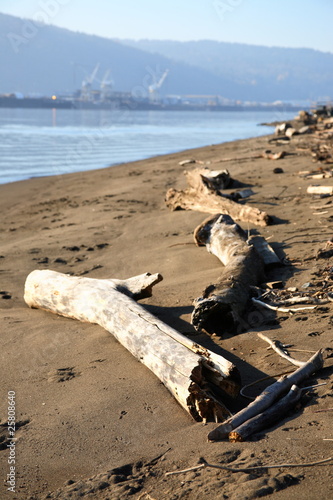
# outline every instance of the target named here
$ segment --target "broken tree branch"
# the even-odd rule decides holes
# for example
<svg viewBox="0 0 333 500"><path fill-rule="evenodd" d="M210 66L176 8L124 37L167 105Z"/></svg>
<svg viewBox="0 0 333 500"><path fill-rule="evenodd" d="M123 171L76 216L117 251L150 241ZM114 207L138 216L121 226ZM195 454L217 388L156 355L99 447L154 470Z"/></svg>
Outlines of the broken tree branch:
<svg viewBox="0 0 333 500"><path fill-rule="evenodd" d="M216 177L217 173L208 169L197 168L191 171L185 171L185 173L189 187L183 191L178 191L172 188L167 191L166 196L166 205L173 210L183 209L188 210L193 210L213 214L218 214L223 213L231 216L233 219L248 222L256 225L265 226L270 223L270 218L266 212L263 212L256 208L243 204L237 203L222 196L219 190L211 181L212 178Z"/></svg>
<svg viewBox="0 0 333 500"><path fill-rule="evenodd" d="M322 350L318 350L304 365L286 377L282 377L277 381L268 387L252 402L245 408L236 414L221 425L209 433L208 439L214 441L224 439L229 433L251 418L261 413L265 410L284 393L291 388L292 385L298 385L303 380L307 378L313 373L323 367L323 361Z"/></svg>
<svg viewBox="0 0 333 500"><path fill-rule="evenodd" d="M323 305L328 303L332 301L328 299L320 299L316 297L308 296L296 296L298 297L294 297L287 299L283 300L279 300L277 304L278 306L282 306L290 304L292 305L297 304L306 303L310 303L318 305Z"/></svg>
<svg viewBox="0 0 333 500"><path fill-rule="evenodd" d="M229 433L229 441L234 442L245 441L248 437L257 432L274 424L282 418L294 407L301 397L302 390L297 387L299 386L293 385L287 395L282 398L267 409L261 413L249 419Z"/></svg>
<svg viewBox="0 0 333 500"><path fill-rule="evenodd" d="M258 334L257 332L257 336L263 340L269 343L272 348L282 357L287 360L291 363L295 365L300 367L305 365L307 363L305 362L296 360L292 358L282 349L281 344L280 342L274 341L270 339L266 336L263 334L259 332Z"/></svg>
<svg viewBox="0 0 333 500"><path fill-rule="evenodd" d="M219 387L231 395L237 395L239 387L239 374L235 366L224 358L194 343L161 321L135 302L134 297L150 294L152 286L163 278L159 275L146 274L127 280L115 280L74 277L48 270L31 272L26 281L24 298L29 307L39 308L82 321L98 324L114 335L118 341L159 378L184 408L198 421L205 419L223 421L229 412L214 394L214 388Z"/></svg>
<svg viewBox="0 0 333 500"><path fill-rule="evenodd" d="M225 267L221 276L216 284L208 286L203 293L203 296L194 301L194 310L192 314L191 321L197 330L203 329L209 333L223 333L226 329L235 327L235 323L239 321L248 301L250 286L255 285L263 281L264 273L264 263L254 247L247 244L246 235L240 227L227 215L218 215L204 221L195 231L194 236L197 245L206 245L207 250L218 258Z"/></svg>
<svg viewBox="0 0 333 500"><path fill-rule="evenodd" d="M332 465L327 463L332 461L333 457L329 457L329 458L313 462L309 462L297 464L293 463L272 464L259 466L239 467L232 467L212 464L208 463L205 459L201 459L203 463L189 468L177 471L173 471L165 473L166 476L176 475L205 468L215 468L235 473L240 472L249 472L255 470L260 470L276 468L286 468L309 467L326 464L328 465ZM326 440L331 440L330 438Z"/></svg>
<svg viewBox="0 0 333 500"><path fill-rule="evenodd" d="M251 298L252 302L264 308L276 311L283 312L292 313L305 310L312 310L316 309L317 306L309 306L298 308L285 308L265 303L255 298Z"/></svg>

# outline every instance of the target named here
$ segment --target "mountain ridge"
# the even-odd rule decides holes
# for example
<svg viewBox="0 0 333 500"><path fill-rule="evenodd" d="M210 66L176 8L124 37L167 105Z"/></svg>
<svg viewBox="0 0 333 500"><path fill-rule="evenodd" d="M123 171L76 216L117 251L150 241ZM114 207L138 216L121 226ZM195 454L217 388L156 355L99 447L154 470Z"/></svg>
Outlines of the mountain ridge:
<svg viewBox="0 0 333 500"><path fill-rule="evenodd" d="M46 95L62 92L72 93L81 86L82 81L92 73L96 64L100 63L97 79L93 84L98 89L105 72L110 69L115 91L124 91L144 97L148 95L148 87L157 81L166 69L170 70L167 78L160 91L161 95L172 94L176 95L193 94L218 95L233 100L271 102L277 100L315 100L330 97L333 87L333 54L307 49L275 48L209 40L188 42L145 40L123 40L108 38L77 32L47 24L42 25L30 20L0 13L0 93L20 92L25 94L38 93Z"/></svg>

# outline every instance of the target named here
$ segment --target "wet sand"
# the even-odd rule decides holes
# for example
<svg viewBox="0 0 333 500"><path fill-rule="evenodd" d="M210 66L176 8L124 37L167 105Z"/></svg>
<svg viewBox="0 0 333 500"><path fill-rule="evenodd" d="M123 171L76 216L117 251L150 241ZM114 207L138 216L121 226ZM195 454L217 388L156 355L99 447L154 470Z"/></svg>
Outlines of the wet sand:
<svg viewBox="0 0 333 500"><path fill-rule="evenodd" d="M297 150L297 139L284 147L268 144L268 136L207 147L89 172L34 179L0 186L0 272L1 352L0 457L3 484L1 498L37 499L46 498L82 498L164 500L222 498L236 500L262 497L280 499L327 499L333 497L332 466L270 469L259 472L234 473L215 469L206 469L166 477L165 472L197 465L200 456L214 464L246 466L311 462L332 456L332 418L332 409L332 357L325 361L326 368L309 380L309 384L327 382L309 392L297 411L282 418L280 423L243 443L207 443L207 433L217 425L194 422L153 374L130 354L102 327L60 317L44 311L29 309L23 301L24 280L33 269L47 269L94 278L126 278L146 272L163 274L163 281L154 287L153 296L139 302L160 319L197 342L225 356L239 367L244 385L268 375L275 375L294 368L275 353L256 335L257 331L298 349L315 351L322 347L332 349L333 314L331 305L319 310L300 312L292 315L249 308L247 318L250 328L246 331L221 337L196 333L190 323L193 300L220 275L221 263L203 247L195 247L192 230L208 215L198 212L170 211L163 202L167 188L185 188L184 168L178 162L190 158L210 163L222 158L255 155L268 148L275 152L282 149L293 154L278 161L258 159L211 164L213 169L228 168L233 178L251 186L255 194L247 201L274 216L276 224L261 228L242 226L265 236L281 258L288 257L290 264L267 272L267 281L282 280L285 287L299 287L314 280L314 272L332 265L332 259L308 260L332 236L333 214L331 198L315 200L305 193L311 181L299 178L298 171L316 168L311 158ZM15 391L17 428L16 437L16 493L7 491L6 475L9 471L7 437L7 391ZM250 401L240 396L229 407L236 412ZM294 356L304 360L312 355L307 352L294 352ZM254 396L263 388L262 384L247 390ZM283 168L283 173L273 174L275 167ZM320 183L332 184L330 179Z"/></svg>

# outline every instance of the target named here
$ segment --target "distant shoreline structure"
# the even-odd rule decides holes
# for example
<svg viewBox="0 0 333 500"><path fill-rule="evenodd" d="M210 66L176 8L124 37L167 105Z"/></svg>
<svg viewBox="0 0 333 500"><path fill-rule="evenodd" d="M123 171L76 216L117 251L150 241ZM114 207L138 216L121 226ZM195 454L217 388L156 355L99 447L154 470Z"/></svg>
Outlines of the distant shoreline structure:
<svg viewBox="0 0 333 500"><path fill-rule="evenodd" d="M281 112L298 111L307 107L304 106L281 102L271 103L231 103L221 104L218 102L199 102L189 101L179 97L177 101L169 99L152 102L148 99L139 99L134 97L128 93L118 93L114 96L106 100L85 100L74 96L68 97L59 97L54 95L49 97L33 97L14 94L0 94L0 108L39 109L62 109L85 110L126 110L138 111L142 110L151 111L251 111L276 111Z"/></svg>

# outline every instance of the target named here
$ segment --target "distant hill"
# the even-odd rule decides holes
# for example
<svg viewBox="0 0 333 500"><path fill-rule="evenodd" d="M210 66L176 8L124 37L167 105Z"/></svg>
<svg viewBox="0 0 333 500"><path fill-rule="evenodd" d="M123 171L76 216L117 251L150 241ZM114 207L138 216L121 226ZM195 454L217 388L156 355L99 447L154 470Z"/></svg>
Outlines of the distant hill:
<svg viewBox="0 0 333 500"><path fill-rule="evenodd" d="M143 40L137 41L112 39L112 30L108 39L67 30L48 25L37 25L31 21L7 15L0 14L0 93L20 92L50 95L54 93L72 92L81 87L82 82L92 72L98 62L99 68L92 87L98 89L107 70L111 69L111 77L114 82L114 90L132 92L137 95L146 95L148 87L169 68L169 73L160 93L180 95L189 94L220 95L229 99L263 101L311 99L315 100L333 96L333 54L306 49L295 49L273 48L209 41L183 42Z"/></svg>
<svg viewBox="0 0 333 500"><path fill-rule="evenodd" d="M241 86L247 92L242 92L242 98L261 101L265 100L269 101L279 99L310 99L333 98L333 54L310 49L298 49L260 46L212 41L207 40L188 42L149 40L122 40L121 42L133 47L156 54L160 54L173 60L184 62L193 66L204 69L213 75L223 77L234 82L237 87Z"/></svg>
<svg viewBox="0 0 333 500"><path fill-rule="evenodd" d="M212 74L206 70L168 59L164 56L147 52L118 43L110 39L74 32L48 25L37 26L30 21L7 15L0 14L0 93L12 92L53 94L57 92L66 91L72 92L81 86L82 80L92 72L98 62L100 66L93 87L98 88L106 71L110 68L115 90L122 91L132 91L139 94L147 91L149 85L154 83L152 74L159 80L166 68L171 69L162 91L169 94L200 94L232 93L233 82Z"/></svg>

